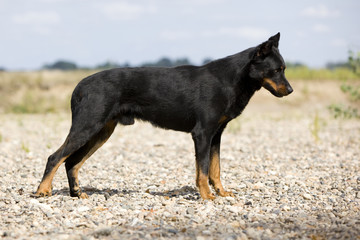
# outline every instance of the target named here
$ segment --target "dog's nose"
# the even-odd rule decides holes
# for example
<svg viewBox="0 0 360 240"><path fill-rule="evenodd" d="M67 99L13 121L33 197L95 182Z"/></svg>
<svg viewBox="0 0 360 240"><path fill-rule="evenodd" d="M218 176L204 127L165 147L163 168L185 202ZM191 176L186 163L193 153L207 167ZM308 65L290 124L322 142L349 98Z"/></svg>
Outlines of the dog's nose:
<svg viewBox="0 0 360 240"><path fill-rule="evenodd" d="M293 88L289 85L288 84L287 89L288 94L291 94L293 92Z"/></svg>

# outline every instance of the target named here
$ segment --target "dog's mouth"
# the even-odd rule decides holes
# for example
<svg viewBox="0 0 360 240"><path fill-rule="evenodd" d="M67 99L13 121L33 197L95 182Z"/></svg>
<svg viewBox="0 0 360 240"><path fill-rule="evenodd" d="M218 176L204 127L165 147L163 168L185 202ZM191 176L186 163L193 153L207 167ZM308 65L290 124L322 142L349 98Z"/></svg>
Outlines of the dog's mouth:
<svg viewBox="0 0 360 240"><path fill-rule="evenodd" d="M277 84L273 81L271 79L265 78L263 83L263 87L269 91L275 96L280 98L288 95L292 93L293 91L292 86L291 88L290 84Z"/></svg>

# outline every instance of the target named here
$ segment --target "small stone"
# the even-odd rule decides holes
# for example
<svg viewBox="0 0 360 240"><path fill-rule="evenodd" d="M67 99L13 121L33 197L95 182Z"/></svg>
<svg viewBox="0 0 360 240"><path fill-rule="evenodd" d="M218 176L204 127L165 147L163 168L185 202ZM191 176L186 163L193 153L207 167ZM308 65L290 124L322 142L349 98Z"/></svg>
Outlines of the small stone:
<svg viewBox="0 0 360 240"><path fill-rule="evenodd" d="M88 211L91 209L87 206L79 206L81 207L77 208L77 211L81 213L84 212Z"/></svg>
<svg viewBox="0 0 360 240"><path fill-rule="evenodd" d="M252 202L248 200L246 200L244 204L244 205L249 206L253 205L252 204Z"/></svg>
<svg viewBox="0 0 360 240"><path fill-rule="evenodd" d="M261 190L264 189L264 185L265 186L262 182L258 182L253 185L253 189L257 190Z"/></svg>
<svg viewBox="0 0 360 240"><path fill-rule="evenodd" d="M245 232L247 236L251 239L261 239L261 231L257 230L259 229L252 228L248 228L250 229L246 229Z"/></svg>
<svg viewBox="0 0 360 240"><path fill-rule="evenodd" d="M357 192L356 197L356 198L360 199L360 192Z"/></svg>
<svg viewBox="0 0 360 240"><path fill-rule="evenodd" d="M304 199L309 200L313 199L312 198L312 196L310 194L306 193L305 193L302 195Z"/></svg>
<svg viewBox="0 0 360 240"><path fill-rule="evenodd" d="M290 211L291 209L289 206L285 205L285 207L284 205L282 209L285 211Z"/></svg>
<svg viewBox="0 0 360 240"><path fill-rule="evenodd" d="M110 228L103 228L96 230L93 234L96 238L100 238L111 235L112 229Z"/></svg>
<svg viewBox="0 0 360 240"><path fill-rule="evenodd" d="M239 187L237 188L242 189L247 188L247 185L243 183L237 186Z"/></svg>
<svg viewBox="0 0 360 240"><path fill-rule="evenodd" d="M235 198L233 197L228 196L224 198L226 199L225 200L231 203L232 204L236 202Z"/></svg>
<svg viewBox="0 0 360 240"><path fill-rule="evenodd" d="M241 208L237 206L228 206L227 209L231 212L237 214L241 211Z"/></svg>
<svg viewBox="0 0 360 240"><path fill-rule="evenodd" d="M195 209L191 207L190 207L186 209L186 213L192 215L196 214L195 213Z"/></svg>
<svg viewBox="0 0 360 240"><path fill-rule="evenodd" d="M202 234L210 236L211 234L212 236L212 232L209 230L206 230L202 231Z"/></svg>

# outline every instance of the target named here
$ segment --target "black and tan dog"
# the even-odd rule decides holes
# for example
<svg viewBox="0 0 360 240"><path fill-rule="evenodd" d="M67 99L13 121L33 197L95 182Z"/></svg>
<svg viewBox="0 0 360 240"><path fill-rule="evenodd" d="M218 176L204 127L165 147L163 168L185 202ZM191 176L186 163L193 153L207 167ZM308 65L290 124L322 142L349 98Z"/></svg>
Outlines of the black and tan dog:
<svg viewBox="0 0 360 240"><path fill-rule="evenodd" d="M74 90L71 101L72 119L72 125L69 133L63 145L53 154L49 157L43 177L35 196L51 196L52 182L55 173L60 165L65 162L71 196L82 198L88 197L81 190L78 183L78 171L85 161L109 138L117 124L130 125L137 119L148 121L158 127L191 133L195 145L196 159L196 183L203 199L215 199L209 187L209 183L213 186L217 194L221 196L228 196L233 194L224 190L220 180L220 147L221 135L228 122L240 115L254 93L263 86L278 98L290 94L293 90L284 75L285 63L278 50L279 33L260 45L228 57L211 62L203 66L182 66L171 68L121 68L103 71L83 79Z"/></svg>

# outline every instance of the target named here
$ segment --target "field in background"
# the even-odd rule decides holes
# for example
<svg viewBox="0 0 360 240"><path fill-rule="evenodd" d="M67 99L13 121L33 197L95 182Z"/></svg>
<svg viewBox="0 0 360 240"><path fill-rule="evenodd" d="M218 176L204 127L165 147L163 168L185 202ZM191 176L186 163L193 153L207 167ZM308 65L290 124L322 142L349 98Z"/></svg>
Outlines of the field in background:
<svg viewBox="0 0 360 240"><path fill-rule="evenodd" d="M85 77L95 72L95 70L53 71L45 70L47 71L19 72L0 72L0 113L50 113L69 112L71 93L78 82ZM322 108L341 101L348 101L340 89L340 85L345 81L360 81L359 76L356 76L351 70L344 68L339 68L334 70L322 69L316 70L305 67L288 68L285 73L288 79L294 87L294 93L280 102L292 108L303 106L305 111L309 108L307 103L311 103L311 107L321 104ZM252 102L260 103L256 106L263 110L269 108L269 103L273 109L279 101L263 90L261 90L260 99L258 95Z"/></svg>

